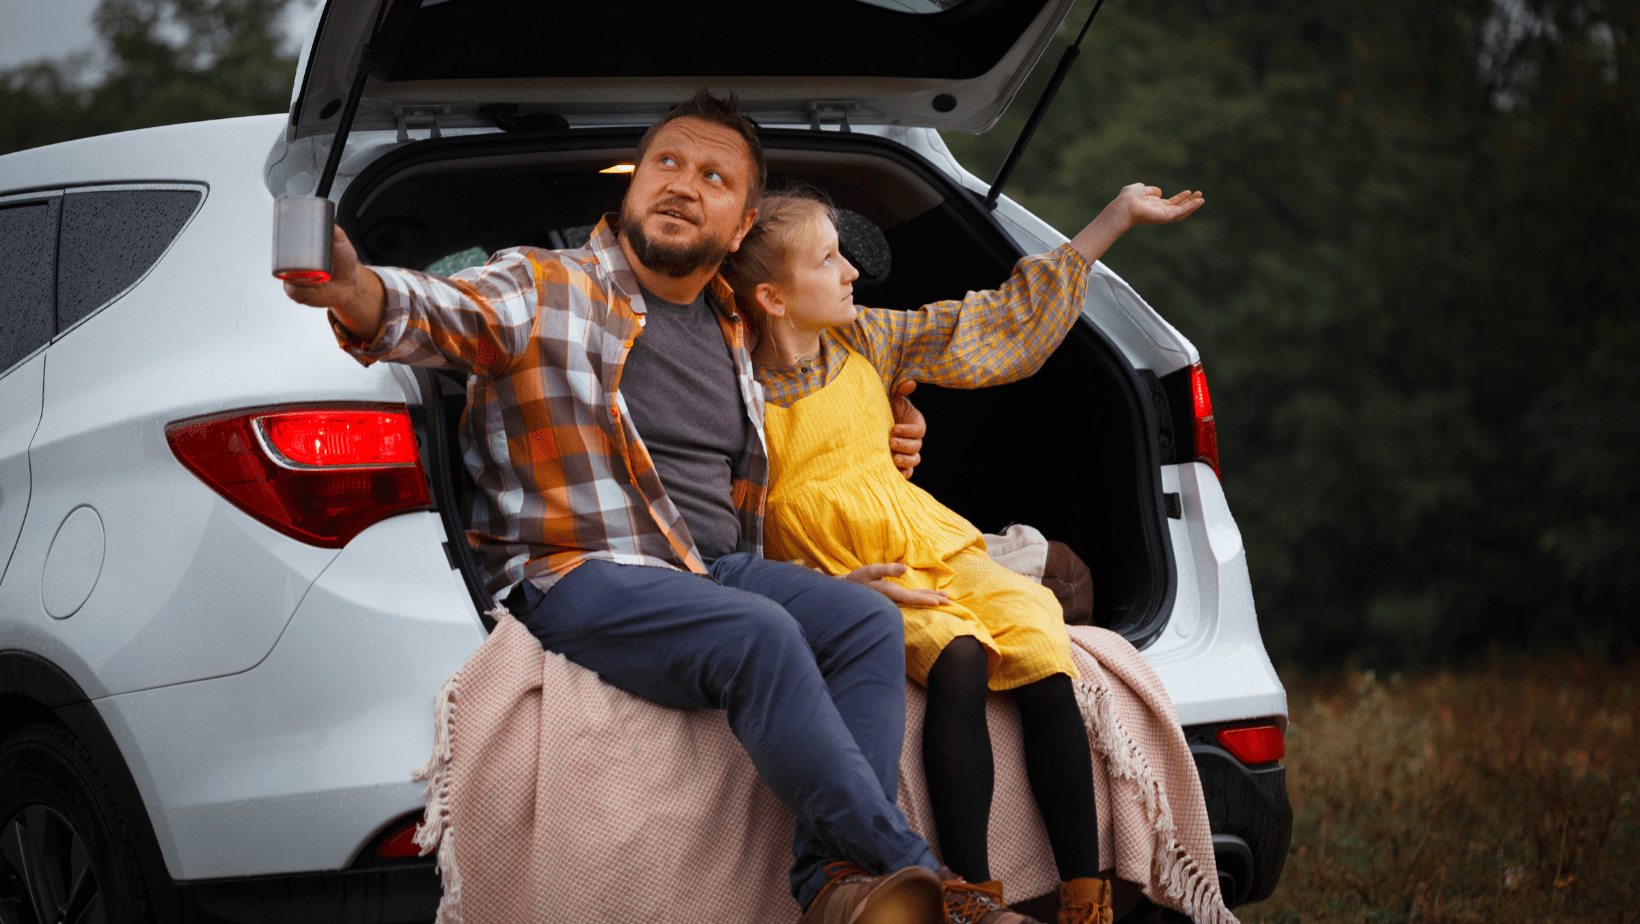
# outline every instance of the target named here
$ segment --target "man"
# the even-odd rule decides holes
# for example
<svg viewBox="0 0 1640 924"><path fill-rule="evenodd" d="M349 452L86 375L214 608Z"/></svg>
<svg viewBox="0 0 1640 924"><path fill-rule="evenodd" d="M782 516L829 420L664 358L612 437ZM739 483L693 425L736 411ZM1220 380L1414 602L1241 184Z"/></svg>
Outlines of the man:
<svg viewBox="0 0 1640 924"><path fill-rule="evenodd" d="M447 281L405 269L361 266L344 234L335 233L333 278L322 284L285 283L292 300L328 309L339 342L364 364L382 360L462 370L470 375L467 458L480 493L469 525L492 593L515 587L508 607L544 644L621 688L670 707L721 707L764 781L798 819L791 884L807 922L935 922L943 919L937 863L894 803L904 722L903 628L899 611L865 582L903 599L922 598L880 579L896 569L871 565L844 581L760 557L767 462L762 439L763 395L753 380L744 323L716 269L753 224L766 175L756 131L735 106L701 91L645 132L619 218L605 216L585 250L512 249Z"/></svg>

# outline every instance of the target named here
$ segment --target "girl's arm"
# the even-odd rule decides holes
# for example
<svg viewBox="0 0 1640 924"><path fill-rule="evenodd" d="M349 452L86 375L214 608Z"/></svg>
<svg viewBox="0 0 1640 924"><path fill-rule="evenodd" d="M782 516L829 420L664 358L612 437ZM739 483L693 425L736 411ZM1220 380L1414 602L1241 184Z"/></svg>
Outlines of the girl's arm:
<svg viewBox="0 0 1640 924"><path fill-rule="evenodd" d="M970 293L962 299L932 303L910 312L863 308L854 324L837 331L846 344L868 355L883 377L886 389L910 378L963 389L1015 382L1036 372L1069 331L1081 309L1093 264L1123 232L1135 225L1174 222L1194 212L1204 201L1200 193L1187 191L1165 200L1157 188L1133 183L1122 191L1074 240L1050 253L1022 258L1007 281L997 289Z"/></svg>

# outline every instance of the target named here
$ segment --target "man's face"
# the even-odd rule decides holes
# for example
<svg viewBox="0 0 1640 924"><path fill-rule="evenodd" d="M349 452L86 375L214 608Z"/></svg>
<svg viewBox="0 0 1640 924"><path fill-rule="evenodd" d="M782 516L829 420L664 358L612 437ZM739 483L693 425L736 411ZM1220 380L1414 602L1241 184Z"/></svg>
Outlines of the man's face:
<svg viewBox="0 0 1640 924"><path fill-rule="evenodd" d="M748 186L756 177L746 142L734 129L686 116L665 124L654 136L642 160L635 167L621 210L621 232L642 264L650 270L678 279L704 268L715 268L726 254L737 248L756 215L746 209Z"/></svg>

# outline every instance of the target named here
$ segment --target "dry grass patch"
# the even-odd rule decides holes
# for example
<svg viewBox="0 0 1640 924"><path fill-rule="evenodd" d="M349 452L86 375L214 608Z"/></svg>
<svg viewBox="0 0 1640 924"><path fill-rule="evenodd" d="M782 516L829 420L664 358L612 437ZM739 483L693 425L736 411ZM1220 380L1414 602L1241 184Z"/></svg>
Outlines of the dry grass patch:
<svg viewBox="0 0 1640 924"><path fill-rule="evenodd" d="M1284 677L1290 697L1288 780L1295 811L1295 837L1281 884L1272 899L1242 910L1243 922L1281 924L1303 921L1456 922L1597 921L1630 924L1640 918L1640 752L1635 732L1640 716L1640 670L1587 664L1568 655L1500 662L1478 671L1380 679L1370 672Z"/></svg>

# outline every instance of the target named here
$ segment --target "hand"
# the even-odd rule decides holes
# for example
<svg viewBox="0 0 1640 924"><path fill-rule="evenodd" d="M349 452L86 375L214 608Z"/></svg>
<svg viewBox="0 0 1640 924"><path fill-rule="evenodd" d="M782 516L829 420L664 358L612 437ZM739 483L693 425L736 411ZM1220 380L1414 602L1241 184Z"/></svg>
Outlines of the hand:
<svg viewBox="0 0 1640 924"><path fill-rule="evenodd" d="M324 282L284 280L284 288L287 296L296 302L314 307L329 308L353 335L371 341L379 332L385 310L385 291L378 276L359 261L355 248L339 225L333 225L332 260L332 276Z"/></svg>
<svg viewBox="0 0 1640 924"><path fill-rule="evenodd" d="M1122 188L1119 194L1070 243L1090 265L1098 261L1118 237L1135 225L1167 223L1180 220L1198 209L1205 201L1202 192L1187 190L1164 200L1160 188L1135 183Z"/></svg>
<svg viewBox="0 0 1640 924"><path fill-rule="evenodd" d="M904 575L907 565L897 564L870 564L857 569L842 577L843 579L864 585L878 591L898 605L913 606L935 606L949 604L951 599L945 592L934 590L918 590L908 589L886 580L887 577Z"/></svg>
<svg viewBox="0 0 1640 924"><path fill-rule="evenodd" d="M1169 198L1162 198L1162 189L1140 183L1125 186L1111 205L1126 209L1129 226L1168 223L1183 219L1201 206L1205 201L1202 192L1186 190Z"/></svg>
<svg viewBox="0 0 1640 924"><path fill-rule="evenodd" d="M914 468L920 464L920 451L926 431L926 421L923 414L913 406L908 397L918 384L911 379L895 384L890 401L896 423L891 429L889 443L894 463L905 478L910 479Z"/></svg>

